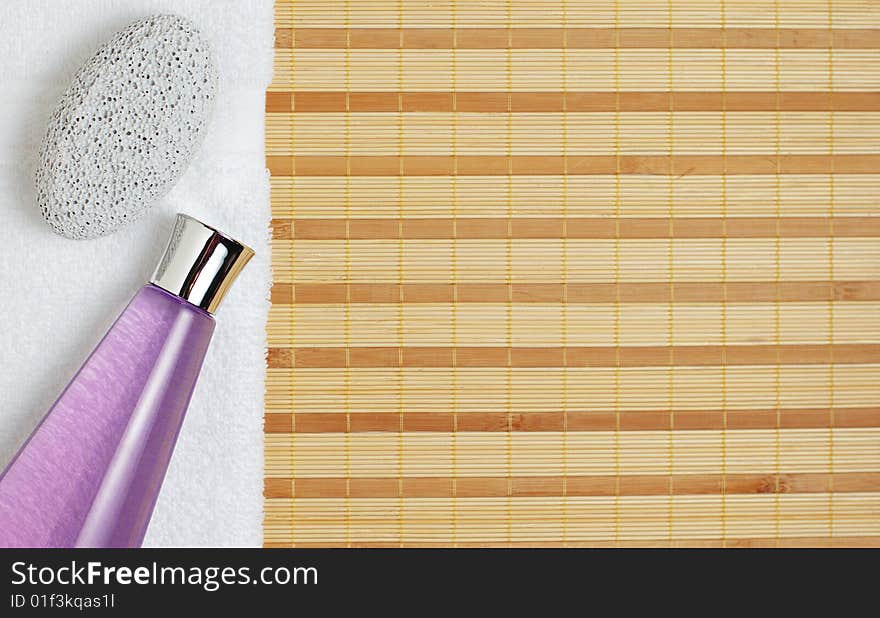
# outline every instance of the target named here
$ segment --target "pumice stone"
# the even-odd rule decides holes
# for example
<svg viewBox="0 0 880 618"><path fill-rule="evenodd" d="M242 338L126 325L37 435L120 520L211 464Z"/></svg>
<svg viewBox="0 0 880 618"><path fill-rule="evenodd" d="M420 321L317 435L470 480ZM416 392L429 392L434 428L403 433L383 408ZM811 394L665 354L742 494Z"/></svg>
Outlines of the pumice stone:
<svg viewBox="0 0 880 618"><path fill-rule="evenodd" d="M189 20L164 14L134 22L97 51L77 73L52 116L40 152L35 179L37 202L43 216L56 233L74 240L105 236L139 217L174 186L197 149L208 122L217 87L217 72L209 45Z"/></svg>

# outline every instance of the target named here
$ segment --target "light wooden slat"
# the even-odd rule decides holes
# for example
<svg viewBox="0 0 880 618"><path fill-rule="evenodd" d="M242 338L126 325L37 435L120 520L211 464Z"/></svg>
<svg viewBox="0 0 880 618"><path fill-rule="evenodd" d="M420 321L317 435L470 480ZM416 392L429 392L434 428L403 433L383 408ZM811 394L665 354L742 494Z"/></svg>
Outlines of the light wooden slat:
<svg viewBox="0 0 880 618"><path fill-rule="evenodd" d="M787 303L778 308L781 327L777 338L775 323L777 308L771 303L731 304L711 303L692 304L678 303L671 324L668 315L668 304L652 303L621 304L617 314L613 304L586 303L567 307L568 317L567 342L568 346L666 345L670 328L678 345L768 345L777 342L784 345L826 343L832 327L836 343L880 343L880 303ZM452 346L453 304L407 304L401 309L395 304L377 303L350 306L319 304L293 307L274 305L270 311L267 329L269 348L302 347L345 347L346 340L351 347L396 345L401 335L405 346ZM563 345L562 304L529 303L512 306L511 326L514 339L521 346L550 347ZM501 303L472 303L455 307L457 338L471 346L496 346L505 343L506 331L505 318L507 307ZM338 329L347 310L351 329L347 337ZM289 340L290 324L295 318L300 333L294 343ZM723 311L725 315L725 333L721 333ZM619 333L615 337L615 320L619 320Z"/></svg>
<svg viewBox="0 0 880 618"><path fill-rule="evenodd" d="M556 476L563 474L563 459L566 475L664 474L671 470L677 474L710 474L720 469L723 460L727 474L767 473L779 468L791 473L812 473L880 471L880 428L842 428L833 430L823 429L746 430L734 432L681 430L644 432L567 432L563 451L563 432L518 433L460 432L455 433L455 471L452 464L452 433L406 433L401 436L385 433L267 435L266 477L289 477L295 468L297 478L335 477L335 472L348 466L350 477L398 477L401 452L404 458L402 475L419 477ZM833 438L834 463L827 457ZM397 448L397 441L402 440L402 451Z"/></svg>
<svg viewBox="0 0 880 618"><path fill-rule="evenodd" d="M304 90L346 90L346 85L352 91L449 91L452 87L452 50L295 50L281 50L275 53L275 78L270 87L272 91L288 90L294 85L290 80L295 62L296 88ZM671 78L666 53L643 49L627 49L618 51L619 76L615 78L615 50L581 49L566 53L567 80L575 91L665 91L671 89L688 91L721 91L721 50L673 50ZM512 69L509 85L507 75L507 52L503 50L456 50L456 91L562 91L561 49L548 50L515 50L512 54ZM774 91L775 69L765 50L734 49L725 52L725 89L732 91ZM880 59L874 50L835 50L830 53L834 67L834 90L875 93L880 88ZM824 50L788 50L780 50L780 91L831 90L826 73L817 84L816 66L827 66L829 52ZM343 67L348 61L351 72L325 70L327 66ZM398 76L398 55L402 56L402 75Z"/></svg>
<svg viewBox="0 0 880 618"><path fill-rule="evenodd" d="M604 541L563 541L553 540L510 542L503 543L504 547L525 548L674 548L708 549L713 548L873 548L880 547L880 536L848 536L820 537L789 537L785 538L763 537L716 538L659 540L655 539ZM368 547L405 548L447 548L450 542L434 541L399 542L400 540L381 542L340 541L336 542L316 541L296 542L289 540L265 541L265 547L272 548L298 547L303 548L364 548ZM494 548L500 544L484 541L467 541L463 542L455 540L454 546L460 548ZM289 532L289 524L279 524L265 527L278 539L293 538L283 532Z"/></svg>
<svg viewBox="0 0 880 618"><path fill-rule="evenodd" d="M396 217L449 217L454 188L457 217L499 217L498 195L510 201L514 216L562 216L564 201L566 215L573 217L596 216L652 217L679 216L775 216L777 201L780 216L827 216L830 212L830 175L785 175L780 177L747 175L726 177L725 182L728 199L722 200L721 176L679 176L673 181L674 199L669 198L670 181L666 177L624 175L617 181L613 175L589 176L517 176L512 178L484 176L430 177L272 177L273 215L277 217L298 217L324 218L349 216L355 218ZM834 213L839 216L876 215L880 210L880 195L873 189L880 184L880 174L856 175L836 174L834 178ZM403 197L402 210L398 205L400 193Z"/></svg>
<svg viewBox="0 0 880 618"><path fill-rule="evenodd" d="M289 524L289 514L294 507L297 513L296 538L300 541L338 542L355 541L374 541L399 542L402 522L405 541L440 541L453 537L462 542L550 541L561 538L564 527L568 541L681 539L779 537L879 535L880 527L876 517L878 502L876 494L836 494L833 499L836 516L832 524L827 517L830 498L828 494L793 495L685 496L530 498L407 499L381 498L362 500L327 499L267 500L267 524ZM517 524L511 529L506 523L512 510ZM338 516L339 511L351 515L343 521ZM712 515L721 511L723 501L724 519Z"/></svg>
<svg viewBox="0 0 880 618"><path fill-rule="evenodd" d="M700 239L650 240L570 239L565 243L568 253L566 280L573 282L614 282L701 281L720 278L722 270L722 246L726 264L726 280L731 281L751 281L775 270L777 261L776 241L766 239ZM346 255L350 263L348 280L352 282L398 282L397 265L403 254L403 282L442 283L453 281L451 268L453 241L439 240L409 240L297 241L295 255L290 241L277 241L272 245L276 264L274 275L276 282L291 282L294 271L299 282L338 282L344 280ZM511 242L512 266L509 274L503 258L508 248L507 240L456 240L456 281L504 283L509 277L518 282L562 281L561 257L563 245L560 239L517 239ZM778 262L782 281L813 280L828 276L830 258L836 278L852 280L877 278L880 267L880 247L874 239L850 238L835 239L833 256L828 239L799 238L780 240ZM617 251L619 260L617 272L609 266L609 259Z"/></svg>
<svg viewBox="0 0 880 618"><path fill-rule="evenodd" d="M641 367L616 370L612 367L513 369L509 374L505 368L458 368L453 372L446 368L358 368L342 371L335 369L301 369L296 371L295 394L290 369L267 369L267 402L270 410L292 410L295 400L297 412L347 413L386 412L401 399L397 389L388 389L388 383L397 385L402 376L403 400L407 411L446 412L459 414L503 411L508 405L512 413L569 409L573 411L668 410L672 399L676 410L772 408L776 406L795 408L829 407L832 397L831 369L828 365L707 367ZM842 365L833 369L834 406L876 406L880 392L876 365ZM722 391L722 378L728 387ZM563 398L562 383L567 386Z"/></svg>
<svg viewBox="0 0 880 618"><path fill-rule="evenodd" d="M552 155L562 150L563 118L561 113L525 113L506 116L489 116L479 113L410 113L401 119L392 114L364 112L359 115L348 133L342 131L348 117L343 113L301 115L294 124L292 114L270 114L267 119L267 145L273 153L306 156L344 155L347 148L352 156L396 155L401 141L404 155L451 155L454 124L457 155L492 155L506 138L509 128L512 155ZM620 116L619 132L609 133L606 128L615 121L611 112L580 113L567 112L564 119L569 155L620 154L625 156L669 153L672 143L676 154L721 154L721 112L630 112ZM777 119L773 112L730 112L726 116L724 152L730 155L770 155L778 151L784 155L826 153L833 141L836 153L872 153L880 149L880 113L835 112L833 126L830 112L786 112L779 115L779 136L775 131ZM290 139L295 124L295 140Z"/></svg>
<svg viewBox="0 0 880 618"><path fill-rule="evenodd" d="M376 0L358 0L346 5L345 0L279 0L276 4L276 26L284 28L297 27L383 27L396 26L401 18L403 27L507 27L559 27L564 24L573 27L668 27L671 13L677 27L722 27L722 9L718 0L648 0L626 3L609 0L568 0L565 4L565 19L560 2L549 3L542 0L482 0L478 2L454 2L450 0L407 0L402 16L395 2ZM778 15L780 27L799 28L823 28L828 26L828 6L826 0L801 0L793 3L780 2ZM729 27L750 27L773 28L773 14L763 0L725 0L723 24ZM872 0L834 0L834 28L880 28L880 10Z"/></svg>

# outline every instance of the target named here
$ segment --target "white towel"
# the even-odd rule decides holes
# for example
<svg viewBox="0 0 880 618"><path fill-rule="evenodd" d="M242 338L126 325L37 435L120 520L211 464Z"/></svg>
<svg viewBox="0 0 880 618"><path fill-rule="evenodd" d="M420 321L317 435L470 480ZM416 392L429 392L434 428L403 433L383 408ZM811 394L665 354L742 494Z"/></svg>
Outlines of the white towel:
<svg viewBox="0 0 880 618"><path fill-rule="evenodd" d="M263 113L264 93L272 74L273 32L272 0L3 0L0 4L0 467L5 466L130 298L151 274L178 211L186 212L249 244L257 252L218 311L216 331L147 535L146 546L255 546L261 544L262 432L265 338L269 288L269 183L264 161ZM199 153L177 186L144 217L128 227L100 240L76 241L56 236L41 218L34 200L33 175L37 150L51 112L79 66L118 30L132 21L158 13L179 13L191 19L212 42L220 73L220 89L211 126Z"/></svg>

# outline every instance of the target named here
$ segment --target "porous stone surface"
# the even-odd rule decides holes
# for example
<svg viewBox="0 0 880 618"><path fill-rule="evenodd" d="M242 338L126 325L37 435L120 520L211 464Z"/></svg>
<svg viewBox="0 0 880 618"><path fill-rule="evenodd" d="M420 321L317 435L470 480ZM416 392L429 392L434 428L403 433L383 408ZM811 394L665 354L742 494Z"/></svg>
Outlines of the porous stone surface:
<svg viewBox="0 0 880 618"><path fill-rule="evenodd" d="M41 150L35 178L37 201L42 215L56 233L75 240L105 236L137 218L171 189L181 176L198 147L208 121L217 88L217 73L209 44L188 19L163 14L134 22L108 42L79 70L51 118Z"/></svg>

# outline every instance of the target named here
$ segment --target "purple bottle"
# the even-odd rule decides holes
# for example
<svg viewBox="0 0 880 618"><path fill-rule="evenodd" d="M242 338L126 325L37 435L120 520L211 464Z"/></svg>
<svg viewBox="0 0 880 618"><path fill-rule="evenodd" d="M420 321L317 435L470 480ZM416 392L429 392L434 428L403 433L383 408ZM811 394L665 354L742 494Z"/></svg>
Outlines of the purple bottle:
<svg viewBox="0 0 880 618"><path fill-rule="evenodd" d="M139 290L0 477L0 547L138 547L142 542L215 325L213 315L232 282L254 253L251 249L187 215L179 214L167 247L150 283Z"/></svg>

